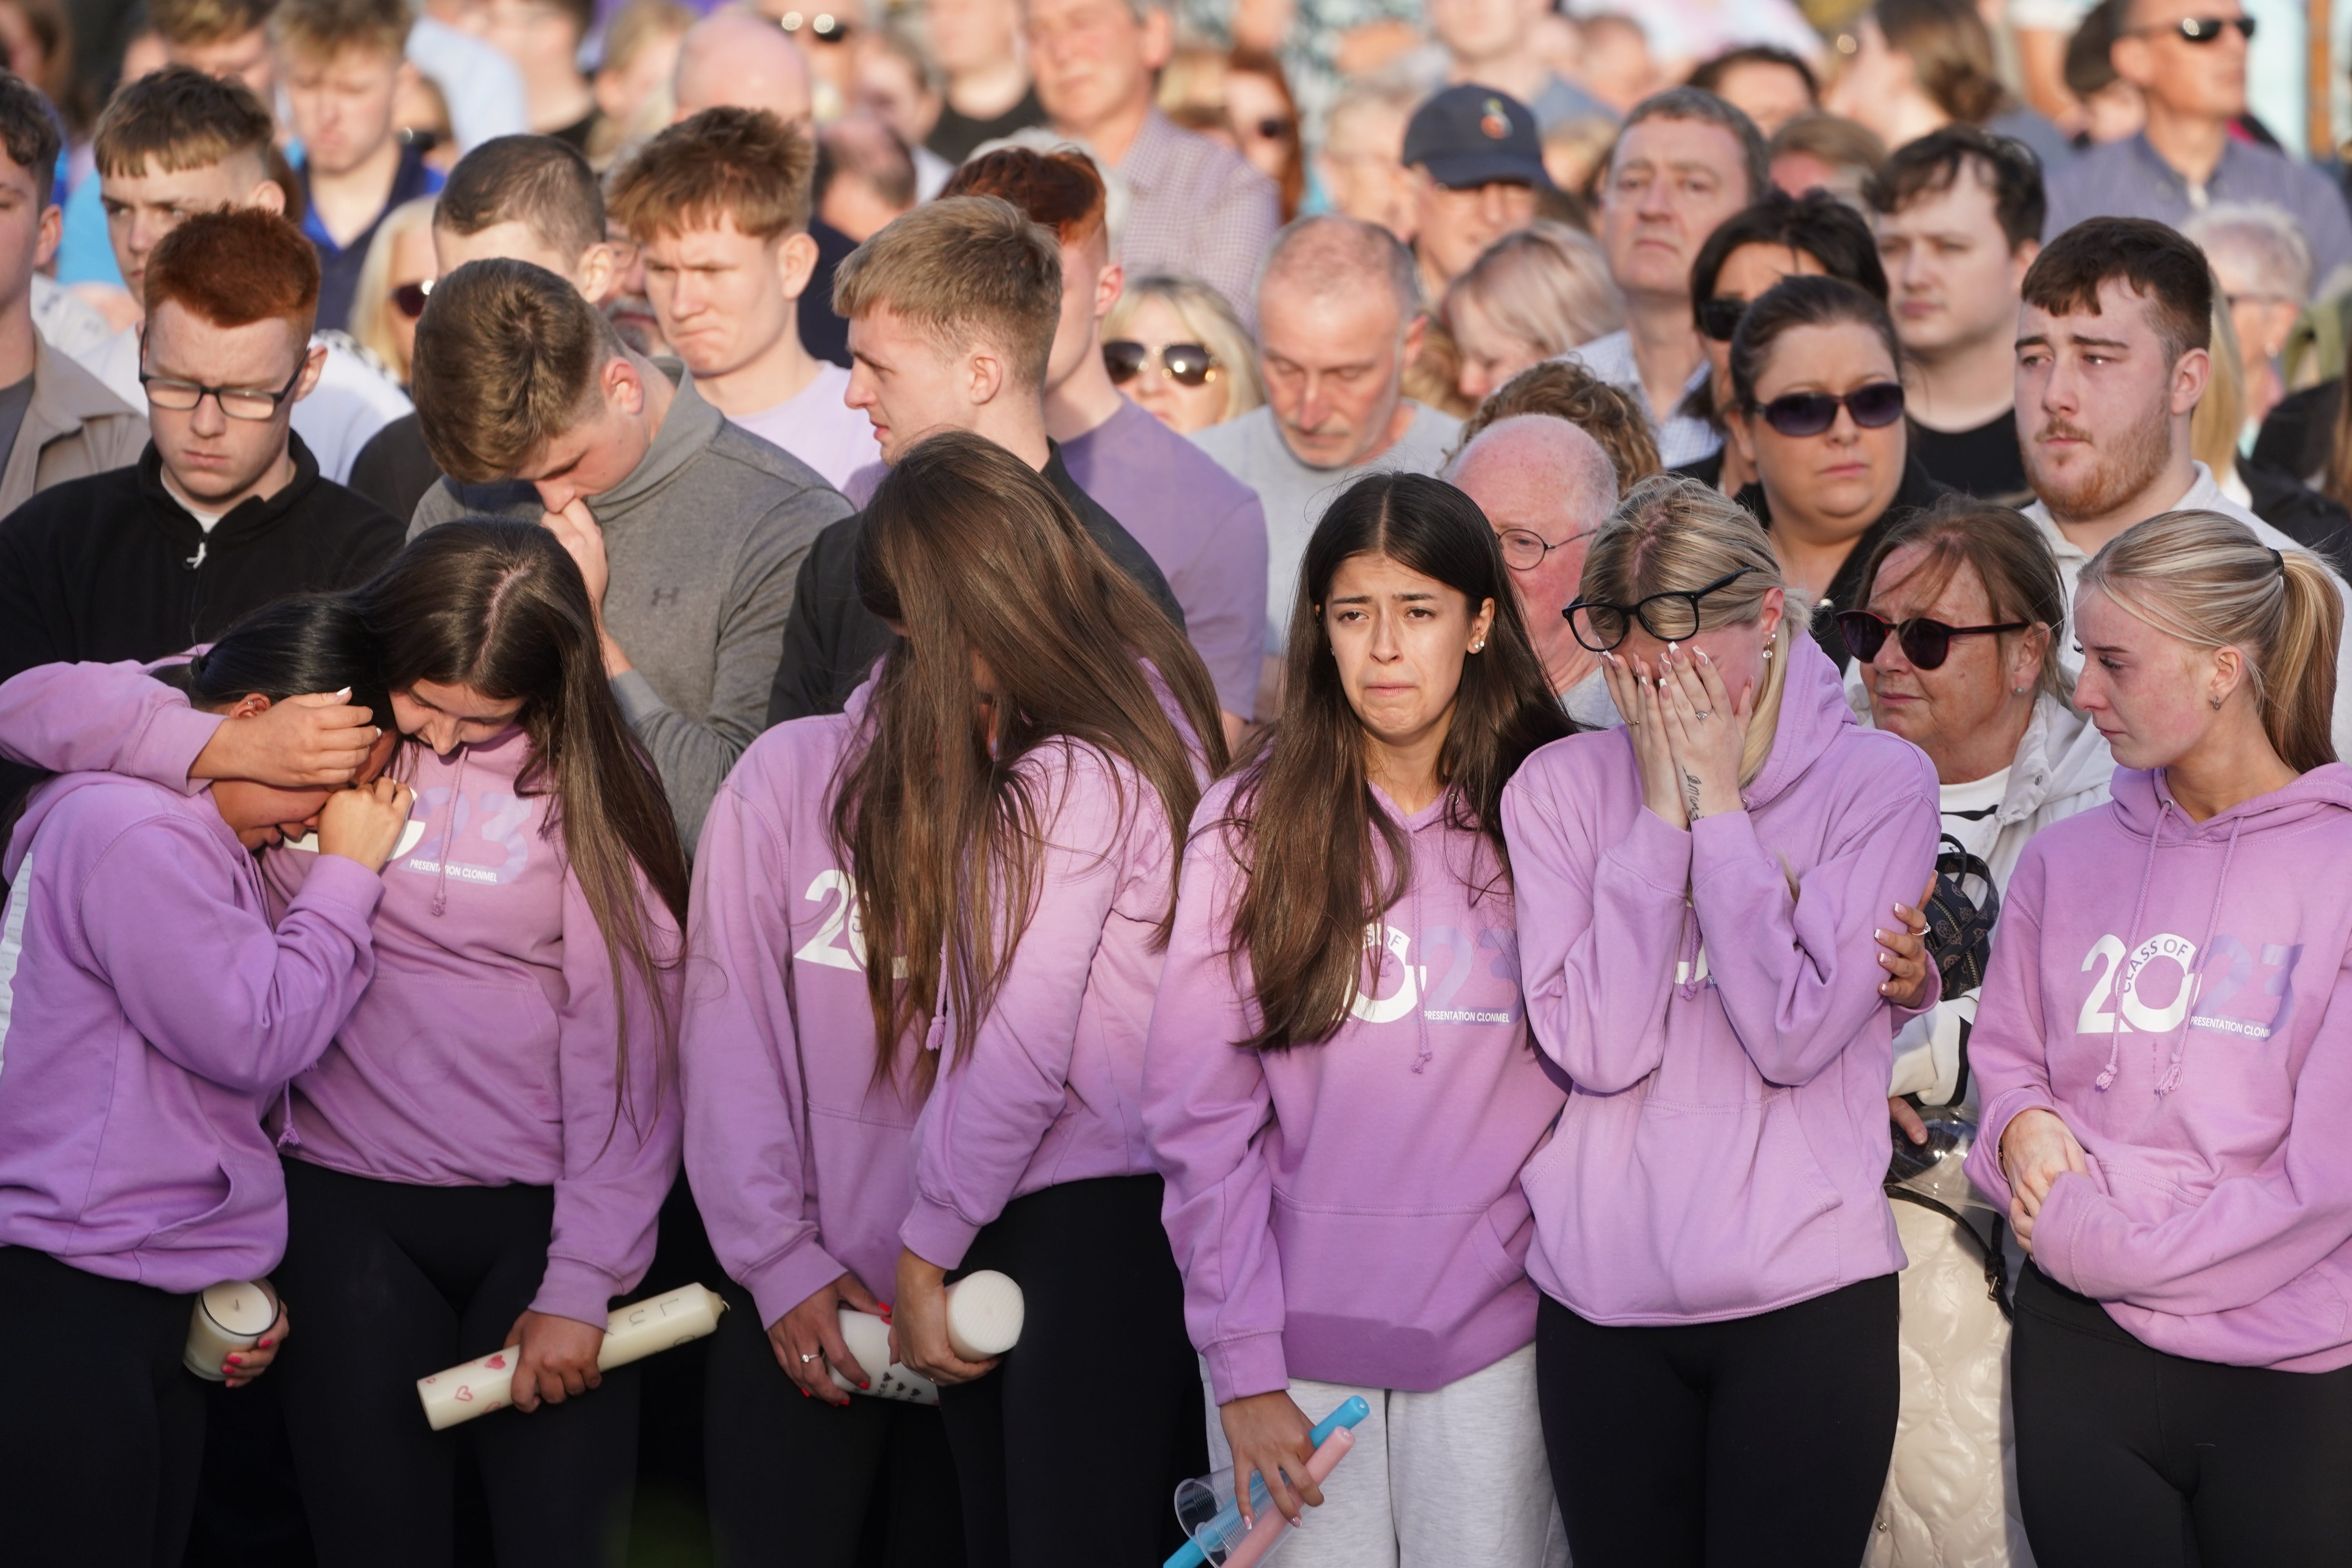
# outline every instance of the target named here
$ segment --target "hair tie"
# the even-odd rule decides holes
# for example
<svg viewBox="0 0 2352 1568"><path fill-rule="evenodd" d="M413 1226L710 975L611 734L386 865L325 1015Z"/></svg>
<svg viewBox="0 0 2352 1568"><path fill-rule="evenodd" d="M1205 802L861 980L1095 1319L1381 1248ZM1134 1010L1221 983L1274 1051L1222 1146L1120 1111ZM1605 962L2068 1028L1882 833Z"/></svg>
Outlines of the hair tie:
<svg viewBox="0 0 2352 1568"><path fill-rule="evenodd" d="M2286 565L2283 555L2281 552L2274 548L2269 551L2282 576L2286 575Z"/></svg>

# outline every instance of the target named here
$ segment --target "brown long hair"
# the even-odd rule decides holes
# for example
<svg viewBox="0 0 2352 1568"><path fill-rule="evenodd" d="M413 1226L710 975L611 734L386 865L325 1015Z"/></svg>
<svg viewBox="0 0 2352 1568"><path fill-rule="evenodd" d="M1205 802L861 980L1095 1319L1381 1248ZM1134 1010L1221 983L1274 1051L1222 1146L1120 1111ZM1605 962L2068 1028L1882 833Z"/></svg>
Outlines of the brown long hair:
<svg viewBox="0 0 2352 1568"><path fill-rule="evenodd" d="M1258 1006L1258 1031L1243 1044L1264 1050L1328 1039L1345 1020L1360 984L1364 931L1409 889L1411 849L1402 829L1374 806L1365 764L1366 736L1337 670L1321 616L1334 574L1350 557L1379 555L1465 595L1473 609L1491 599L1496 612L1485 650L1465 658L1453 718L1437 763L1450 824L1475 833L1494 861L1488 885L1507 878L1509 867L1497 809L1501 789L1530 751L1572 730L1534 648L1494 531L1477 505L1457 489L1425 475L1375 474L1358 480L1326 510L1307 547L1291 616L1282 718L1251 760L1219 830L1227 833L1248 873L1233 918L1233 961L1247 955Z"/></svg>
<svg viewBox="0 0 2352 1568"><path fill-rule="evenodd" d="M1034 910L1051 804L1019 765L1047 745L1092 748L1127 763L1155 799L1120 805L1166 812L1171 840L1180 845L1201 792L1195 758L1220 771L1226 760L1217 702L1204 666L1163 611L1110 561L1049 483L1003 448L968 432L928 437L894 464L864 510L856 568L865 606L905 633L882 662L864 723L864 745L844 763L831 814L835 838L852 870L870 963L866 978L877 1030L877 1078L893 1076L901 1039L945 1016L961 1057L993 1003ZM1143 666L1150 663L1192 732L1180 732ZM925 1089L939 1066L933 1051L917 1052L912 1081ZM987 670L993 703L987 704L974 661ZM1173 921L1172 888L1160 940Z"/></svg>
<svg viewBox="0 0 2352 1568"><path fill-rule="evenodd" d="M669 805L653 764L627 728L605 677L592 607L577 565L546 530L525 523L474 519L437 526L409 544L378 576L354 593L362 613L384 642L386 686L401 691L419 681L463 685L494 700L522 700L518 718L532 749L516 785L519 795L552 795L550 826L561 829L567 861L606 945L616 993L633 970L644 984L658 1025L659 1082L667 1081L676 1035L661 977L680 963L646 921L637 882L641 875L684 931L689 877ZM627 1107L629 1043L625 1008L616 1040L616 1119Z"/></svg>

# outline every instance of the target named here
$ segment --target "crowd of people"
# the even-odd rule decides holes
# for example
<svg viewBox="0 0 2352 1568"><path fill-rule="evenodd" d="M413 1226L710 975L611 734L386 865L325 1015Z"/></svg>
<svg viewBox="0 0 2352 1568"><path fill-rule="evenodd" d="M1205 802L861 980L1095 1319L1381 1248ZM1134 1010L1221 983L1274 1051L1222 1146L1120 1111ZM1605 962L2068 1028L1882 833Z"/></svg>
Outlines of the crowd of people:
<svg viewBox="0 0 2352 1568"><path fill-rule="evenodd" d="M2236 0L1685 1L1623 13L1525 0L877 0L825 12L658 0L0 0L0 1325L27 1349L0 1439L10 1560L151 1567L649 1562L647 1500L713 1563L1013 1566L1196 1563L1171 1498L1204 1475L1304 1568L2004 1567L2331 1562L2352 1522L2351 1039L2334 1028L2352 933L2323 868L2351 825L2351 211L2337 163L2292 154L2247 102L2250 17ZM608 1313L695 1280L727 1307L707 1341L604 1366ZM512 1410L436 1431L417 1380L485 1355L511 1373ZM952 1290L982 1269L1019 1285L1019 1342L987 1356L950 1331ZM189 1348L201 1293L250 1281L276 1316L230 1352ZM1330 1468L1318 1425L1357 1400L1350 1452ZM850 1346L852 1312L882 1319L888 1363Z"/></svg>

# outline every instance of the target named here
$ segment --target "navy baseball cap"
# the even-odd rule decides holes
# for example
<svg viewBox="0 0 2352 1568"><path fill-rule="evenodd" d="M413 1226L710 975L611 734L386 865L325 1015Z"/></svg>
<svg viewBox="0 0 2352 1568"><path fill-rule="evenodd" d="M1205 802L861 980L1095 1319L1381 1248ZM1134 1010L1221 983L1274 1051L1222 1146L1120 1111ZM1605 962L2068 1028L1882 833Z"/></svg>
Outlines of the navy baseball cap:
<svg viewBox="0 0 2352 1568"><path fill-rule="evenodd" d="M1536 122L1529 110L1506 93L1474 84L1447 89L1425 101L1413 114L1407 128L1402 161L1407 166L1423 165L1439 184L1458 189L1501 182L1519 183L1544 189L1550 184L1542 161L1540 141Z"/></svg>

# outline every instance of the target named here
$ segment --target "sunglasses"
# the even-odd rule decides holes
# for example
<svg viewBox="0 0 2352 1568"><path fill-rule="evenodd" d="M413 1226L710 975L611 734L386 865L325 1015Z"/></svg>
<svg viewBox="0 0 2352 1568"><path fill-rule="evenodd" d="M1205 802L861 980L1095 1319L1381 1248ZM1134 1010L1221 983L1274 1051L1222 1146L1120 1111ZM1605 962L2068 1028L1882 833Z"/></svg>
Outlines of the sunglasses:
<svg viewBox="0 0 2352 1568"><path fill-rule="evenodd" d="M1700 301L1696 308L1697 324L1706 336L1716 342L1730 342L1750 302L1745 300L1730 297L1717 297Z"/></svg>
<svg viewBox="0 0 2352 1568"><path fill-rule="evenodd" d="M411 321L419 319L434 285L434 280L426 279L399 286L391 291L389 297L390 301L402 316Z"/></svg>
<svg viewBox="0 0 2352 1568"><path fill-rule="evenodd" d="M797 10L787 10L778 20L779 26L788 34L796 34L805 28L813 37L821 42L836 43L846 40L854 31L854 24L830 13L819 12L811 16Z"/></svg>
<svg viewBox="0 0 2352 1568"><path fill-rule="evenodd" d="M1699 601L1755 570L1743 567L1694 592L1659 592L1626 606L1577 598L1563 612L1579 644L1594 652L1610 652L1621 644L1636 622L1654 638L1661 642L1684 642L1699 630Z"/></svg>
<svg viewBox="0 0 2352 1568"><path fill-rule="evenodd" d="M1101 344L1106 366L1113 384L1123 385L1138 377L1146 367L1156 361L1164 375L1185 387L1198 387L1214 381L1218 361L1205 346L1195 343L1170 343L1155 349L1132 340L1111 340Z"/></svg>
<svg viewBox="0 0 2352 1568"><path fill-rule="evenodd" d="M1906 658L1915 668L1933 671L1947 661L1952 638L2025 629L2030 623L2017 622L1957 628L1927 617L1912 617L1895 625L1866 610L1845 610L1834 617L1847 647L1859 663L1873 663L1891 632L1896 637Z"/></svg>
<svg viewBox="0 0 2352 1568"><path fill-rule="evenodd" d="M1851 415L1856 426L1871 429L1885 427L1902 417L1905 408L1905 393L1900 384L1889 382L1866 384L1842 396L1817 392L1793 392L1752 407L1778 434L1791 437L1819 437L1832 427L1842 406Z"/></svg>
<svg viewBox="0 0 2352 1568"><path fill-rule="evenodd" d="M2133 29L2133 33L2144 35L2173 34L2190 43L2201 46L2212 43L2221 37L2227 30L2234 27L2245 40L2251 41L2256 33L2256 19L2251 16L2231 18L2209 17L2181 19L2176 23Z"/></svg>

